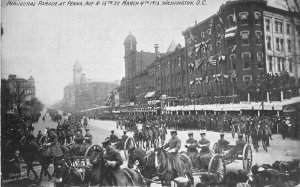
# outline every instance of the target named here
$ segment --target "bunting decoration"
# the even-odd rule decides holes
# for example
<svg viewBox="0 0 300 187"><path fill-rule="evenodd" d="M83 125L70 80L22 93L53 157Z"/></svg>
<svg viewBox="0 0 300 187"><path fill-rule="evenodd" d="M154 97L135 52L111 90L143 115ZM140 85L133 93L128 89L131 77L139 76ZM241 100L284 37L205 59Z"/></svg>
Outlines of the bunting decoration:
<svg viewBox="0 0 300 187"><path fill-rule="evenodd" d="M232 50L230 51L235 52L236 50L237 45L233 45Z"/></svg>
<svg viewBox="0 0 300 187"><path fill-rule="evenodd" d="M224 62L225 62L226 56L221 55L221 56L218 57L218 62L221 62L219 63Z"/></svg>
<svg viewBox="0 0 300 187"><path fill-rule="evenodd" d="M204 59L199 59L195 61L195 68L197 68L202 64L203 60Z"/></svg>
<svg viewBox="0 0 300 187"><path fill-rule="evenodd" d="M232 27L230 28L225 30L225 39L230 39L234 38L236 33L237 27Z"/></svg>
<svg viewBox="0 0 300 187"><path fill-rule="evenodd" d="M210 56L209 61L210 64L212 65L216 65L217 61L214 56Z"/></svg>
<svg viewBox="0 0 300 187"><path fill-rule="evenodd" d="M231 75L231 78L236 78L237 74L236 75L236 70L232 70L230 71Z"/></svg>
<svg viewBox="0 0 300 187"><path fill-rule="evenodd" d="M190 80L190 85L193 85L195 81L193 79L191 82Z"/></svg>

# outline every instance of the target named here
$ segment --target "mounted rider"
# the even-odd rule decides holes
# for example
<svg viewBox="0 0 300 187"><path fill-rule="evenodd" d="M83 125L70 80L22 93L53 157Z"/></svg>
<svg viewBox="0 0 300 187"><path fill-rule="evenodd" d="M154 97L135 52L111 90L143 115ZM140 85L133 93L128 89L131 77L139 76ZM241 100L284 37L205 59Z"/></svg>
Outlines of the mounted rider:
<svg viewBox="0 0 300 187"><path fill-rule="evenodd" d="M220 135L220 139L218 141L218 147L217 147L220 152L225 151L223 150L227 150L229 143L228 141L224 139L224 133L221 133Z"/></svg>
<svg viewBox="0 0 300 187"><path fill-rule="evenodd" d="M52 156L56 158L58 158L64 155L63 154L63 153L59 146L58 142L58 138L57 134L52 130L50 128L47 132L48 136L49 139L47 144L45 145L48 146L49 146L51 151L51 154L47 156Z"/></svg>
<svg viewBox="0 0 300 187"><path fill-rule="evenodd" d="M181 165L180 156L178 152L181 147L181 141L177 136L177 131L171 131L171 135L172 137L169 141L169 142L162 147L165 149L169 152L169 157L172 163L175 170L175 174L176 173L176 171L178 176L182 176L185 174L181 173L183 171L183 167Z"/></svg>
<svg viewBox="0 0 300 187"><path fill-rule="evenodd" d="M78 156L84 156L84 151L83 142L84 138L80 131L79 130L75 136L74 141L75 142L70 148L73 155Z"/></svg>
<svg viewBox="0 0 300 187"><path fill-rule="evenodd" d="M106 160L106 164L104 165L108 168L107 169L105 173L106 177L103 178L109 179L108 184L108 185L113 186L120 186L121 182L118 178L122 175L122 172L120 167L123 163L122 157L121 156L119 152L111 145L111 141L109 137L107 137L102 143L105 150L104 153L104 159Z"/></svg>
<svg viewBox="0 0 300 187"><path fill-rule="evenodd" d="M204 170L207 171L207 166L208 168L209 161L212 156L212 151L211 153L209 146L210 148L210 141L205 137L206 135L207 134L203 132L199 134L202 136L198 146L199 148L200 146L201 150L197 157L198 157L198 162L200 162L199 166L201 167L200 170Z"/></svg>
<svg viewBox="0 0 300 187"><path fill-rule="evenodd" d="M193 164L193 167L198 167L197 165L197 161L196 161L198 153L197 146L198 141L193 138L193 133L191 132L189 133L188 134L189 138L186 141L187 145L184 146L187 148L187 154L190 158Z"/></svg>
<svg viewBox="0 0 300 187"><path fill-rule="evenodd" d="M111 133L110 137L111 141L111 143L115 143L118 142L118 137L114 134L114 130L112 130Z"/></svg>

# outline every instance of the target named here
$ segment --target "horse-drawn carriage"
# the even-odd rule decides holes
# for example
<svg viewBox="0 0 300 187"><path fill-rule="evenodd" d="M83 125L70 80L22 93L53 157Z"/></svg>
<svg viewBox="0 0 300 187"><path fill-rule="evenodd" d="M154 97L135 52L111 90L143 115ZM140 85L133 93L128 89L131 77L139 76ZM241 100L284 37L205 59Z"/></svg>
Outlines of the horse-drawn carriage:
<svg viewBox="0 0 300 187"><path fill-rule="evenodd" d="M225 175L226 171L226 165L230 164L236 161L237 160L241 160L243 169L248 173L250 172L252 165L253 158L251 145L247 144L244 145L242 150L239 150L236 145L229 145L224 149L220 148L220 146L216 142L213 146L212 151L213 155L210 159L208 167L208 173L211 174L215 174L218 181L221 182L223 179Z"/></svg>

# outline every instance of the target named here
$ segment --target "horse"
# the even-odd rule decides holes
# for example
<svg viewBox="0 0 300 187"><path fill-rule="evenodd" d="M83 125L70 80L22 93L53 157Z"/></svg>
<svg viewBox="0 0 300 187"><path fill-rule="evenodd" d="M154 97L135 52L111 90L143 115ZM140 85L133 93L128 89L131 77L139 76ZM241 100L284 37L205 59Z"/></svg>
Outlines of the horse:
<svg viewBox="0 0 300 187"><path fill-rule="evenodd" d="M158 176L163 186L170 186L172 181L178 177L174 171L174 167L171 160L169 158L169 153L161 148L157 148L153 151L147 153L147 152L140 147L134 147L129 149L128 154L128 167L132 169L135 164L137 160L138 163L137 167L140 171L143 176L147 179L147 184L149 185L154 177ZM180 153L180 157L181 163L183 167L183 172L188 178L191 185L194 181L192 174L192 163L189 157L184 153Z"/></svg>
<svg viewBox="0 0 300 187"><path fill-rule="evenodd" d="M141 143L142 146L143 136L143 131L142 130L138 130L137 128L134 129L134 133L133 137L135 141L137 144L138 147Z"/></svg>
<svg viewBox="0 0 300 187"><path fill-rule="evenodd" d="M91 185L110 186L114 185L115 186L144 186L144 182L142 177L140 173L134 170L128 168L124 168L119 172L114 172L114 176L117 177L113 179L111 175L109 175L113 169L108 166L107 167L107 162L104 158L104 151L101 146L97 146L97 148L89 155L89 159L88 163L90 163L90 166L86 169L85 174L85 178L84 180L88 182Z"/></svg>

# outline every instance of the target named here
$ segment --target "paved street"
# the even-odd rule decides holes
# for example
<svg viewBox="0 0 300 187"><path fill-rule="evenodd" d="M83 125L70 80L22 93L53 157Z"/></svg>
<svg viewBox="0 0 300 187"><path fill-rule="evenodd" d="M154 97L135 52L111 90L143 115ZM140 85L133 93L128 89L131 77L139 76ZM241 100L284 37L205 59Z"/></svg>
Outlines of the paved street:
<svg viewBox="0 0 300 187"><path fill-rule="evenodd" d="M262 163L271 164L277 160L291 160L295 158L300 158L300 147L299 140L294 140L288 139L282 140L281 136L276 134L270 142L271 147L269 149L267 153L263 150L260 143L259 153L253 152L253 164L264 164ZM108 121L92 120L92 118L89 122L89 129L93 136L93 143L101 145L101 143L104 139L110 135L110 130L115 130L115 134L119 137L123 134L123 130L116 128L116 122L112 121ZM44 131L46 127L55 128L57 124L51 121L50 117L47 115L45 122L44 124L40 118L39 122L34 125L35 128L34 133L36 135L39 129L40 130ZM219 138L219 133L215 132L207 131L207 137L211 142L211 147ZM242 165L241 161L236 161L231 164L227 165L227 171L231 170L242 169ZM186 151L183 148L184 143L188 137L187 136L188 131L178 131L178 136L181 140L183 142L181 151ZM232 138L230 133L226 133L225 137L231 144L235 144L236 139ZM53 183L51 181L47 181L47 178L44 178L41 186L53 186ZM198 140L200 139L200 130L193 130L194 134L194 138ZM125 162L123 166L126 166L127 164L124 157L123 150L121 153L123 156ZM167 139L171 138L170 137L170 130L168 130ZM199 177L195 177L195 182L199 181ZM132 136L132 132L128 132L128 136ZM157 184L153 184L153 186L157 186ZM43 115L45 111L43 111L42 114ZM39 166L35 168L40 168Z"/></svg>

